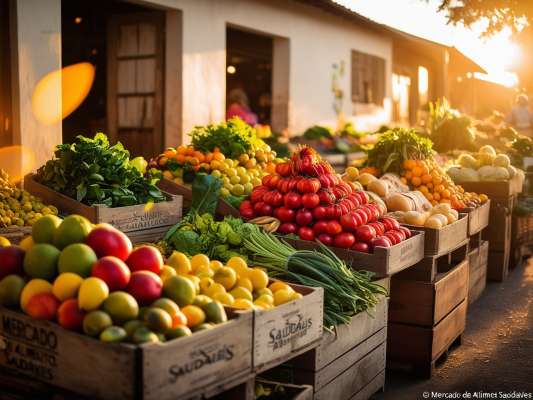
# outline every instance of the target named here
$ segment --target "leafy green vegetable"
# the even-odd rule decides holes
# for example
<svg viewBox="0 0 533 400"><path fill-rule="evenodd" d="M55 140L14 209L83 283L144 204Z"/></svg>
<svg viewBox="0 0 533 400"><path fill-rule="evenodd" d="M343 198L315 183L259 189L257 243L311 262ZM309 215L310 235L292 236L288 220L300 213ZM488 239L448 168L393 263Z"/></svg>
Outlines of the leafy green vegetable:
<svg viewBox="0 0 533 400"><path fill-rule="evenodd" d="M157 186L158 179L150 170L144 176L140 171L145 164L139 158L132 162L129 158L130 154L120 142L111 146L106 135L98 132L93 139L79 135L73 144L63 144L56 146L55 157L49 161L37 171L36 180L45 185L72 198L89 205L102 204L112 207L126 206L151 202L159 202L167 200Z"/></svg>
<svg viewBox="0 0 533 400"><path fill-rule="evenodd" d="M200 214L209 213L214 215L218 204L222 184L221 180L214 176L205 174L196 174L192 184L192 198L191 207L196 213Z"/></svg>
<svg viewBox="0 0 533 400"><path fill-rule="evenodd" d="M435 150L442 153L457 149L463 150L474 151L475 149L474 143L476 138L476 131L472 124L472 120L468 116L462 115L460 116L452 116L442 122L435 130L431 132L431 138L434 143Z"/></svg>
<svg viewBox="0 0 533 400"><path fill-rule="evenodd" d="M373 148L368 151L368 159L367 164L377 168L383 172L399 172L403 161L407 159L425 159L433 157L432 142L430 139L421 136L411 129L399 128L395 128L381 135L378 141Z"/></svg>
<svg viewBox="0 0 533 400"><path fill-rule="evenodd" d="M326 138L331 139L333 136L333 132L331 128L317 125L314 125L306 130L303 134L304 138L310 140L317 140L322 138Z"/></svg>
<svg viewBox="0 0 533 400"><path fill-rule="evenodd" d="M169 242L175 250L186 253L191 254L196 254L201 252L200 240L200 236L195 232L191 230L181 230L171 237Z"/></svg>
<svg viewBox="0 0 533 400"><path fill-rule="evenodd" d="M194 148L203 152L209 152L218 147L225 156L236 159L242 154L250 151L255 144L263 143L257 136L256 130L237 117L235 117L225 122L215 125L199 126L195 127L190 134L192 137L192 144Z"/></svg>

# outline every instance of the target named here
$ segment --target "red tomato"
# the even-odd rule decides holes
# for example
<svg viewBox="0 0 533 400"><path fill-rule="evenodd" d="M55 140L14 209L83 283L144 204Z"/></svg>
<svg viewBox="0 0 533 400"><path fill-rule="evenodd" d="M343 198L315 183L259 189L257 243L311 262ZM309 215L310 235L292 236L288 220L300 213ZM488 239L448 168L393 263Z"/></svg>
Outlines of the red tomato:
<svg viewBox="0 0 533 400"><path fill-rule="evenodd" d="M381 222L385 225L387 231L400 228L400 224L399 223L396 219L390 217L386 217L386 216L381 218Z"/></svg>
<svg viewBox="0 0 533 400"><path fill-rule="evenodd" d="M366 224L368 221L368 216L366 212L365 212L360 208L359 208L353 212L359 216L360 220L361 218L361 223L360 225Z"/></svg>
<svg viewBox="0 0 533 400"><path fill-rule="evenodd" d="M274 192L274 190L272 190L267 192L266 192L263 197L262 201L268 204L272 204L272 196Z"/></svg>
<svg viewBox="0 0 533 400"><path fill-rule="evenodd" d="M353 234L348 232L344 232L339 234L334 237L334 243L335 247L346 248L350 248L354 245L355 241L355 238Z"/></svg>
<svg viewBox="0 0 533 400"><path fill-rule="evenodd" d="M243 200L239 206L240 211L241 210L247 208L253 208L252 202L248 200Z"/></svg>
<svg viewBox="0 0 533 400"><path fill-rule="evenodd" d="M378 235L383 235L385 232L385 225L380 222L371 222L373 223L369 223L368 225L373 227Z"/></svg>
<svg viewBox="0 0 533 400"><path fill-rule="evenodd" d="M314 240L314 234L313 229L312 229L308 227L300 227L298 230L298 234L301 240L307 240L311 241Z"/></svg>
<svg viewBox="0 0 533 400"><path fill-rule="evenodd" d="M303 193L301 200L302 200L302 204L305 208L312 209L318 206L320 202L319 196L315 193L305 193L304 195Z"/></svg>
<svg viewBox="0 0 533 400"><path fill-rule="evenodd" d="M297 177L293 177L289 178L289 183L288 187L290 193L290 191L295 191L297 188L297 183L301 180L305 178L298 176Z"/></svg>
<svg viewBox="0 0 533 400"><path fill-rule="evenodd" d="M275 210L275 215L282 223L289 222L293 222L295 217L295 211L286 207L280 207Z"/></svg>
<svg viewBox="0 0 533 400"><path fill-rule="evenodd" d="M273 212L273 208L271 205L264 202L259 202L254 205L254 211L257 215L262 216L271 216Z"/></svg>
<svg viewBox="0 0 533 400"><path fill-rule="evenodd" d="M289 189L290 181L289 183L289 178L283 178L278 184L277 189L282 193L286 193L290 191Z"/></svg>
<svg viewBox="0 0 533 400"><path fill-rule="evenodd" d="M282 194L278 191L275 191L272 196L272 200L271 204L276 207L283 205L284 198Z"/></svg>
<svg viewBox="0 0 533 400"><path fill-rule="evenodd" d="M281 179L282 178L278 175L271 175L271 179L267 182L269 183L265 186L267 186L272 189L274 189L276 188L278 184Z"/></svg>
<svg viewBox="0 0 533 400"><path fill-rule="evenodd" d="M265 194L269 191L268 190L266 187L262 186L257 186L252 192L250 196L250 199L252 203L256 203L260 201L262 201L264 194Z"/></svg>
<svg viewBox="0 0 533 400"><path fill-rule="evenodd" d="M399 243L403 240L403 233L399 233L401 232L394 230L392 230L385 233L385 236L389 238L393 245L395 245Z"/></svg>
<svg viewBox="0 0 533 400"><path fill-rule="evenodd" d="M359 222L354 213L349 213L344 215L340 218L340 222L343 229L343 231L350 232L354 232L357 227L358 226L359 226L358 222Z"/></svg>
<svg viewBox="0 0 533 400"><path fill-rule="evenodd" d="M355 233L356 240L368 243L374 238L376 237L376 233L375 229L371 226L367 225L363 225L356 228Z"/></svg>
<svg viewBox="0 0 533 400"><path fill-rule="evenodd" d="M277 166L276 167L275 172L284 177L288 176L292 173L292 169L290 163L286 162L275 165Z"/></svg>
<svg viewBox="0 0 533 400"><path fill-rule="evenodd" d="M320 182L317 178L306 178L308 179L303 179L298 182L297 187L298 191L303 194L304 193L317 193L320 188L321 187Z"/></svg>
<svg viewBox="0 0 533 400"><path fill-rule="evenodd" d="M365 207L365 205L361 206L360 210L366 214L367 218L367 222L373 222L375 219L374 211L372 209Z"/></svg>
<svg viewBox="0 0 533 400"><path fill-rule="evenodd" d="M359 191L355 193L358 195L360 204L367 204L369 200L368 195L363 191Z"/></svg>
<svg viewBox="0 0 533 400"><path fill-rule="evenodd" d="M391 247L392 243L388 237L384 236L379 236L372 239L369 244L372 249L376 247Z"/></svg>
<svg viewBox="0 0 533 400"><path fill-rule="evenodd" d="M270 180L271 180L273 175L267 175L262 178L262 185L266 187L270 187L269 184Z"/></svg>
<svg viewBox="0 0 533 400"><path fill-rule="evenodd" d="M299 194L295 192L290 192L284 195L284 204L287 208L296 209L301 207L301 198Z"/></svg>
<svg viewBox="0 0 533 400"><path fill-rule="evenodd" d="M246 208L240 210L240 215L245 219L251 219L255 217L255 214L253 208Z"/></svg>
<svg viewBox="0 0 533 400"><path fill-rule="evenodd" d="M302 208L296 212L295 220L296 222L299 226L307 226L311 224L313 220L313 216L311 211L304 208Z"/></svg>
<svg viewBox="0 0 533 400"><path fill-rule="evenodd" d="M333 183L330 181L328 173L324 175L320 175L318 178L322 188L328 188L333 186Z"/></svg>
<svg viewBox="0 0 533 400"><path fill-rule="evenodd" d="M285 223L281 224L277 231L278 232L282 234L292 234L296 233L298 228L296 224L292 223Z"/></svg>
<svg viewBox="0 0 533 400"><path fill-rule="evenodd" d="M327 220L319 220L313 225L313 229L316 235L327 232L327 228L328 222Z"/></svg>
<svg viewBox="0 0 533 400"><path fill-rule="evenodd" d="M373 215L372 219L373 221L377 221L381 216L381 212L380 208L376 205L371 203L372 204L367 204L364 206L368 209L372 211Z"/></svg>
<svg viewBox="0 0 533 400"><path fill-rule="evenodd" d="M331 192L330 190L326 189L322 189L318 192L319 200L320 198L320 203L326 205L330 205L334 203L335 201L335 197Z"/></svg>
<svg viewBox="0 0 533 400"><path fill-rule="evenodd" d="M316 220L322 220L328 217L326 211L327 213L326 207L322 206L317 206L317 207L313 209L313 215Z"/></svg>
<svg viewBox="0 0 533 400"><path fill-rule="evenodd" d="M399 236L401 240L399 241L402 241L406 239L405 233L400 229L395 229L390 231L391 232Z"/></svg>
<svg viewBox="0 0 533 400"><path fill-rule="evenodd" d="M369 253L370 251L370 249L367 243L361 242L355 242L353 246L350 248L354 251Z"/></svg>
<svg viewBox="0 0 533 400"><path fill-rule="evenodd" d="M354 208L358 208L361 205L359 195L355 192L353 193L351 193L348 197L349 200L354 204Z"/></svg>
<svg viewBox="0 0 533 400"><path fill-rule="evenodd" d="M332 246L334 242L333 237L330 235L323 233L319 235L318 236L318 240L327 246Z"/></svg>
<svg viewBox="0 0 533 400"><path fill-rule="evenodd" d="M329 220L331 221L328 221L326 229L327 233L331 235L336 235L342 232L342 227L340 223L338 221L334 220Z"/></svg>
<svg viewBox="0 0 533 400"><path fill-rule="evenodd" d="M327 218L332 219L336 218L335 217L335 209L334 205L330 205L325 207L326 209L326 214Z"/></svg>
<svg viewBox="0 0 533 400"><path fill-rule="evenodd" d="M399 229L400 230L404 233L406 239L412 236L412 233L410 229L404 226L400 226Z"/></svg>

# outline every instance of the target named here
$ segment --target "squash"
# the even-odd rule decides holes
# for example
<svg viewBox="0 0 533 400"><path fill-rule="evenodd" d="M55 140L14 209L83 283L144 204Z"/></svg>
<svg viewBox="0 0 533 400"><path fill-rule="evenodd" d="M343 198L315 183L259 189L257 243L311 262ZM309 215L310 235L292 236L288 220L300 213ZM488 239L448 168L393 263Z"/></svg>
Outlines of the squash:
<svg viewBox="0 0 533 400"><path fill-rule="evenodd" d="M362 185L366 187L371 182L377 180L377 179L375 176L368 173L361 173L357 179Z"/></svg>
<svg viewBox="0 0 533 400"><path fill-rule="evenodd" d="M442 222L439 218L436 218L437 215L435 215L430 217L425 221L424 226L428 228L436 229L440 229L443 227Z"/></svg>
<svg viewBox="0 0 533 400"><path fill-rule="evenodd" d="M409 187L401 181L400 177L396 174L392 173L385 173L379 180L388 182L389 192L407 192L409 191Z"/></svg>
<svg viewBox="0 0 533 400"><path fill-rule="evenodd" d="M416 205L412 199L399 193L395 193L387 197L385 200L386 205L388 210L393 211L412 211L416 209Z"/></svg>
<svg viewBox="0 0 533 400"><path fill-rule="evenodd" d="M431 215L431 218L435 218L440 220L443 227L447 225L448 223L448 219L446 216L446 215L439 213Z"/></svg>
<svg viewBox="0 0 533 400"><path fill-rule="evenodd" d="M387 182L387 181L379 179L372 181L368 184L367 189L369 191L376 193L378 196L383 197L387 197L389 190L389 186Z"/></svg>
<svg viewBox="0 0 533 400"><path fill-rule="evenodd" d="M403 220L404 220L406 224L417 226L424 226L424 225L426 221L426 215L427 214L416 211L409 211L404 214Z"/></svg>
<svg viewBox="0 0 533 400"><path fill-rule="evenodd" d="M445 215L448 221L448 224L451 224L457 221L457 217L452 213L451 212L446 214Z"/></svg>

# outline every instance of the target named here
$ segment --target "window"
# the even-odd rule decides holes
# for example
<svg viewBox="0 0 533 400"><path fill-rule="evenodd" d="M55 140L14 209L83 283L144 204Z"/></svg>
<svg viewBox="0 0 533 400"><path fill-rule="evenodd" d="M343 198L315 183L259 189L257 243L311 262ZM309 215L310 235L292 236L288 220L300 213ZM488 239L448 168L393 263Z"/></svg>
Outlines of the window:
<svg viewBox="0 0 533 400"><path fill-rule="evenodd" d="M428 69L422 66L418 66L418 88L419 100L419 104L423 106L428 102L429 77Z"/></svg>
<svg viewBox="0 0 533 400"><path fill-rule="evenodd" d="M353 50L351 58L352 63L351 68L352 74L351 78L352 90L352 102L357 103L371 103L382 106L385 94L385 59Z"/></svg>

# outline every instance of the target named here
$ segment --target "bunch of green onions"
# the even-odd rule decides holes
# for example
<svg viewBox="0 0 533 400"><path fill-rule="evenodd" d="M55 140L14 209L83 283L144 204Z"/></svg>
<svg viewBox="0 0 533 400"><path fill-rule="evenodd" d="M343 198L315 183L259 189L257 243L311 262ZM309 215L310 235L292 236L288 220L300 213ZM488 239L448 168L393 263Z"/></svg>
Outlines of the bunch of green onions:
<svg viewBox="0 0 533 400"><path fill-rule="evenodd" d="M367 271L353 271L327 247L321 244L319 249L312 251L295 249L284 241L256 227L250 235L244 239L244 245L250 252L254 264L266 268L270 276L279 278L295 283L313 287L322 287L324 291L324 326L329 329L338 325L348 323L352 316L375 306L379 300L377 295L387 295L386 289L372 281L373 274Z"/></svg>

